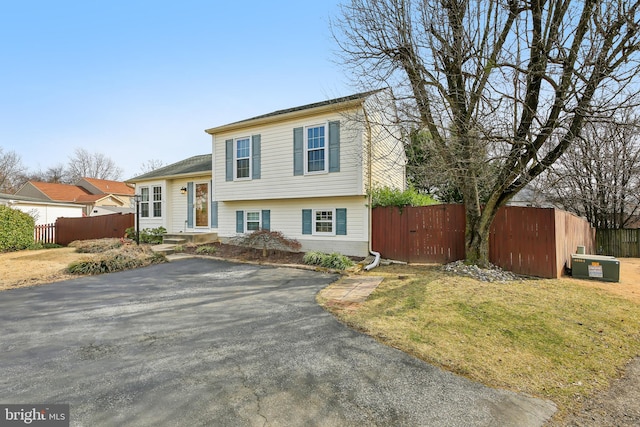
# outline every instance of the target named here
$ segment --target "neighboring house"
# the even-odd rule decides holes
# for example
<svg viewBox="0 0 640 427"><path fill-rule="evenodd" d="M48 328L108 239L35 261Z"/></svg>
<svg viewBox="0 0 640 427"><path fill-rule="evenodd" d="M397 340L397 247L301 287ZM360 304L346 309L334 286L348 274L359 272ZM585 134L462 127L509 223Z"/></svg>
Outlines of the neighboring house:
<svg viewBox="0 0 640 427"><path fill-rule="evenodd" d="M56 219L60 217L72 218L73 217L83 217L85 206L81 204L65 203L61 202L49 201L28 197L0 193L0 205L5 205L22 211L32 216L35 220L35 225L41 225L55 223Z"/></svg>
<svg viewBox="0 0 640 427"><path fill-rule="evenodd" d="M123 183L115 181L101 180L84 178L78 182L82 185L76 185L30 181L24 184L15 194L21 196L47 201L53 201L78 204L84 205L84 215L88 216L92 215L96 206L106 206L124 208L128 212L132 212L132 200L135 190ZM104 192L109 190L109 187L113 189L114 193ZM129 189L127 192L124 187Z"/></svg>
<svg viewBox="0 0 640 427"><path fill-rule="evenodd" d="M212 154L205 154L192 157L133 178L126 182L135 184L136 192L140 197L139 207L140 223L140 229L164 227L169 233L190 232L209 232L217 228L217 213L211 209L212 205L211 181L212 177Z"/></svg>
<svg viewBox="0 0 640 427"><path fill-rule="evenodd" d="M82 178L75 184L78 186L83 188L93 195L106 195L113 196L122 201L126 207L132 206L135 193L134 187L125 183L126 182L89 178ZM113 205L109 205L101 204L97 206L115 206Z"/></svg>

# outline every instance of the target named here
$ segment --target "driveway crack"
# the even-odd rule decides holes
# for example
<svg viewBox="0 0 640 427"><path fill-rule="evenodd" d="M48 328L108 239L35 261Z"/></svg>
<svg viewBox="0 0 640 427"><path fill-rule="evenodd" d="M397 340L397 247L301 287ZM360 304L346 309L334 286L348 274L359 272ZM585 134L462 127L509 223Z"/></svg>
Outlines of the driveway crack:
<svg viewBox="0 0 640 427"><path fill-rule="evenodd" d="M249 385L249 380L248 376L242 369L241 365L235 365L242 379L242 385L245 389L249 390L254 397L256 402L257 409L256 410L256 414L261 417L264 421L263 426L264 427L268 425L268 418L262 413L261 402L261 398L255 389Z"/></svg>

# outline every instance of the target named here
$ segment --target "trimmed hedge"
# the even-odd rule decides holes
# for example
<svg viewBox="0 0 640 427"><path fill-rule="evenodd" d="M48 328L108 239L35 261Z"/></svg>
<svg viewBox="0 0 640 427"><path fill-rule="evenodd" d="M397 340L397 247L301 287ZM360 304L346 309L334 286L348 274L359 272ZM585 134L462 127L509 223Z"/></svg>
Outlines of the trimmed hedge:
<svg viewBox="0 0 640 427"><path fill-rule="evenodd" d="M34 245L34 235L35 221L33 217L21 211L5 206L0 206L0 252L4 252L20 250L29 248Z"/></svg>

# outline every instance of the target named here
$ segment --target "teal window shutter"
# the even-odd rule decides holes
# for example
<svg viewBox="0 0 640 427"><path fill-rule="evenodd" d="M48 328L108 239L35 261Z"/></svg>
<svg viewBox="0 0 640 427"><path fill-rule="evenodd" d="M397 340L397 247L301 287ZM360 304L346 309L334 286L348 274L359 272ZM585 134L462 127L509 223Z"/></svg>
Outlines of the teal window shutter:
<svg viewBox="0 0 640 427"><path fill-rule="evenodd" d="M188 182L187 185L187 228L193 228L194 224L194 182Z"/></svg>
<svg viewBox="0 0 640 427"><path fill-rule="evenodd" d="M213 228L217 228L218 226L218 202L216 201L212 201L211 204L211 223L210 227Z"/></svg>
<svg viewBox="0 0 640 427"><path fill-rule="evenodd" d="M312 210L310 209L303 209L302 212L302 234L312 234Z"/></svg>
<svg viewBox="0 0 640 427"><path fill-rule="evenodd" d="M337 208L336 211L336 235L347 235L347 208Z"/></svg>
<svg viewBox="0 0 640 427"><path fill-rule="evenodd" d="M244 233L244 211L236 211L236 232L239 233Z"/></svg>
<svg viewBox="0 0 640 427"><path fill-rule="evenodd" d="M252 148L251 152L252 160L252 179L261 179L261 150L260 152L261 144L261 135L252 135Z"/></svg>
<svg viewBox="0 0 640 427"><path fill-rule="evenodd" d="M293 128L293 138L294 142L293 146L294 164L294 175L304 175L304 144L303 127Z"/></svg>
<svg viewBox="0 0 640 427"><path fill-rule="evenodd" d="M265 230L270 231L270 210L262 210L262 229Z"/></svg>
<svg viewBox="0 0 640 427"><path fill-rule="evenodd" d="M329 123L329 172L340 172L340 121L333 121Z"/></svg>
<svg viewBox="0 0 640 427"><path fill-rule="evenodd" d="M233 139L225 140L225 174L226 172L225 179L227 181L233 181L233 143Z"/></svg>

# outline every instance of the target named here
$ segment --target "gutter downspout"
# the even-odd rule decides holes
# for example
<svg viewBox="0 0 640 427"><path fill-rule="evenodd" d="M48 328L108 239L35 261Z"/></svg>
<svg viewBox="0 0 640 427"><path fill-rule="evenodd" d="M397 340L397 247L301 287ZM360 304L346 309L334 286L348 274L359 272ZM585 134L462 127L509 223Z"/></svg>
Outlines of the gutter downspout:
<svg viewBox="0 0 640 427"><path fill-rule="evenodd" d="M363 111L366 127L368 146L367 158L368 180L368 247L369 253L375 257L372 263L364 267L364 270L368 271L378 266L380 261L381 254L372 250L372 245L371 241L372 233L372 196L371 192L372 188L372 134L371 125L367 115L365 104L366 100L362 104Z"/></svg>

